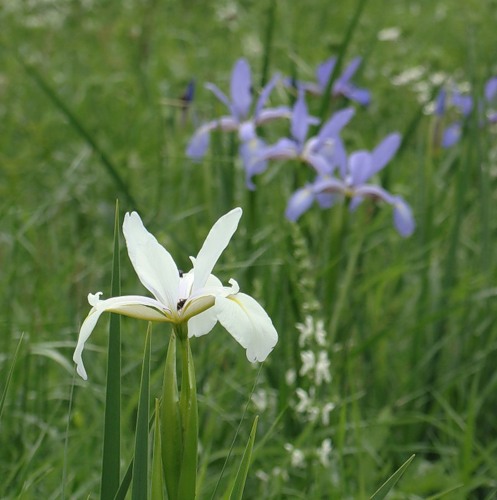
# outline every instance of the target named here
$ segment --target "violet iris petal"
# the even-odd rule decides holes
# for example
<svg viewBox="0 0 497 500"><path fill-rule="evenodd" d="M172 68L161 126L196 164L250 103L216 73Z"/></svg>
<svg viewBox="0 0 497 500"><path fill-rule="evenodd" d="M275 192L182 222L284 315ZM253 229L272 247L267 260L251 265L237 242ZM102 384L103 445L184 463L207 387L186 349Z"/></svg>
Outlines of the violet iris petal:
<svg viewBox="0 0 497 500"><path fill-rule="evenodd" d="M231 96L232 100L231 107L233 115L242 121L248 114L252 100L251 83L251 73L249 63L244 59L239 59L236 63L232 73L231 84Z"/></svg>
<svg viewBox="0 0 497 500"><path fill-rule="evenodd" d="M312 185L308 184L306 186L295 191L289 200L287 206L285 214L290 221L294 222L305 212L310 208L314 200L314 194Z"/></svg>
<svg viewBox="0 0 497 500"><path fill-rule="evenodd" d="M393 133L389 135L373 150L372 155L373 171L371 175L373 175L382 169L393 157L396 153L401 143L401 135L398 133Z"/></svg>
<svg viewBox="0 0 497 500"><path fill-rule="evenodd" d="M309 116L307 108L305 101L303 92L299 92L299 96L294 106L291 124L291 133L292 137L296 140L299 146L302 146L304 142L307 135L309 124Z"/></svg>
<svg viewBox="0 0 497 500"><path fill-rule="evenodd" d="M442 142L442 147L449 148L456 144L459 140L461 136L462 128L460 121L452 124L445 129L443 133Z"/></svg>
<svg viewBox="0 0 497 500"><path fill-rule="evenodd" d="M401 236L405 237L409 237L414 232L415 228L415 223L411 208L404 200L401 196L395 196L393 205L394 209L394 224L397 230Z"/></svg>
<svg viewBox="0 0 497 500"><path fill-rule="evenodd" d="M316 70L316 78L320 89L320 93L324 92L326 88L335 66L336 62L336 57L331 57L319 65Z"/></svg>
<svg viewBox="0 0 497 500"><path fill-rule="evenodd" d="M252 177L263 172L267 169L267 160L261 159L261 153L264 149L266 145L264 141L258 137L253 137L252 139L241 143L239 148L242 161L245 167L246 179L246 185L248 189L255 190L256 187L252 180Z"/></svg>
<svg viewBox="0 0 497 500"><path fill-rule="evenodd" d="M496 97L497 93L497 77L492 77L486 82L485 87L485 97L486 101L490 102L491 101Z"/></svg>

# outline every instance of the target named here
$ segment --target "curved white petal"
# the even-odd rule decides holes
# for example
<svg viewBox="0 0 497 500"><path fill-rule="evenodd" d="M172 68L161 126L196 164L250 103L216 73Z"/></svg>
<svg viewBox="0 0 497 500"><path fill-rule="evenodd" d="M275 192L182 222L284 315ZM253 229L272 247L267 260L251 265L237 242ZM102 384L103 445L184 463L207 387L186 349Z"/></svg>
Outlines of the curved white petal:
<svg viewBox="0 0 497 500"><path fill-rule="evenodd" d="M215 302L215 294L206 293L197 297L188 299L184 305L180 312L180 318L178 322L182 322L190 320L193 317L198 315L202 313L213 306Z"/></svg>
<svg viewBox="0 0 497 500"><path fill-rule="evenodd" d="M205 241L194 262L194 281L192 289L192 293L204 287L215 264L228 244L237 227L242 214L242 209L238 207L232 210L220 218L211 229Z"/></svg>
<svg viewBox="0 0 497 500"><path fill-rule="evenodd" d="M210 332L217 322L217 316L215 308L212 307L195 316L191 317L188 321L188 335L191 339L191 337L199 337L204 335Z"/></svg>
<svg viewBox="0 0 497 500"><path fill-rule="evenodd" d="M76 364L77 369L77 373L85 380L87 380L87 374L83 364L82 355L85 343L91 334L100 316L104 311L92 308L89 314L84 321L81 327L76 348L73 355L73 359Z"/></svg>
<svg viewBox="0 0 497 500"><path fill-rule="evenodd" d="M270 318L265 311L255 299L243 293L236 294L225 297L220 296L216 297L215 310L219 321L223 326L246 350L247 359L251 362L260 361L264 361L276 344L278 339L278 335L274 327Z"/></svg>
<svg viewBox="0 0 497 500"><path fill-rule="evenodd" d="M159 244L154 236L146 230L139 215L135 212L125 214L123 226L123 231L126 241L129 256L133 266L142 284L161 302L170 309L175 309L178 301L179 273L176 264L167 250Z"/></svg>
<svg viewBox="0 0 497 500"><path fill-rule="evenodd" d="M77 373L85 380L87 380L87 374L82 359L82 354L85 344L95 327L98 320L102 313L107 312L113 312L136 318L152 321L171 321L170 312L159 302L149 297L135 296L126 296L110 298L105 300L99 300L100 293L95 295L89 294L88 298L90 303L93 307L81 326L77 344L73 355L73 359L77 366Z"/></svg>

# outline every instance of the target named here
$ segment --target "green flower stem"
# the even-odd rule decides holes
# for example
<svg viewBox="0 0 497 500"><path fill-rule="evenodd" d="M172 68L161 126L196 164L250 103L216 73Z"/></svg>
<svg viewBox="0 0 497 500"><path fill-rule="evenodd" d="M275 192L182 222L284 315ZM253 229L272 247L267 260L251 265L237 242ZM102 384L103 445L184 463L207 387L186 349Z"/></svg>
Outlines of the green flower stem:
<svg viewBox="0 0 497 500"><path fill-rule="evenodd" d="M165 482L168 496L171 500L182 499L194 499L196 494L197 460L198 428L198 413L197 406L195 373L186 324L173 325L173 332L169 345L165 367L163 388L161 425L162 459ZM178 392L177 374L176 349L178 343L180 347L181 365L181 390Z"/></svg>
<svg viewBox="0 0 497 500"><path fill-rule="evenodd" d="M162 461L165 483L169 499L174 499L178 498L178 489L180 474L183 448L181 418L179 407L179 401L177 381L176 352L176 334L173 332L171 336L167 353L164 375L161 414L161 445Z"/></svg>
<svg viewBox="0 0 497 500"><path fill-rule="evenodd" d="M198 414L196 392L196 385L194 365L188 337L187 325L183 323L175 327L181 349L182 365L182 381L180 399L180 409L183 439L183 449L179 489L179 498L183 499L194 499L196 494L197 458L198 436Z"/></svg>

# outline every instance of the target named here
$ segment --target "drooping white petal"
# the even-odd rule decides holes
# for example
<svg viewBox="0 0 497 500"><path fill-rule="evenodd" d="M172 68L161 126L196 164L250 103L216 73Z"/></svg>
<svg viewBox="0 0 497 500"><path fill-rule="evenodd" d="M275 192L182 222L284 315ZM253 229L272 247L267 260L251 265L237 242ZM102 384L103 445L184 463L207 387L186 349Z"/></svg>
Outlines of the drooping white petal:
<svg viewBox="0 0 497 500"><path fill-rule="evenodd" d="M77 366L77 373L85 380L87 380L87 374L82 359L82 353L86 342L95 328L96 324L102 313L107 312L113 312L136 318L152 321L170 321L170 311L166 310L162 304L156 300L148 297L136 296L126 296L110 298L105 300L99 300L100 293L95 295L89 294L88 299L91 305L93 306L81 327L73 358Z"/></svg>
<svg viewBox="0 0 497 500"><path fill-rule="evenodd" d="M243 293L238 293L235 295L231 295L227 297L218 296L216 299L215 310L219 321L223 326L246 350L247 359L251 362L260 361L264 361L276 344L278 339L278 335L274 327L270 318L265 311L255 299Z"/></svg>
<svg viewBox="0 0 497 500"><path fill-rule="evenodd" d="M85 380L87 380L87 374L83 364L82 355L85 343L91 334L100 316L104 311L93 308L92 309L86 318L83 323L80 331L76 348L73 355L73 359L76 364L77 369L77 373Z"/></svg>
<svg viewBox="0 0 497 500"><path fill-rule="evenodd" d="M192 289L192 294L204 286L214 266L222 253L228 244L237 227L242 214L242 209L238 207L232 210L220 218L211 229L205 241L194 262L194 281Z"/></svg>
<svg viewBox="0 0 497 500"><path fill-rule="evenodd" d="M123 226L123 231L126 241L129 256L133 266L142 284L161 302L167 307L171 309L175 308L178 300L179 274L176 264L167 250L157 242L156 238L146 230L139 215L135 212L125 214Z"/></svg>
<svg viewBox="0 0 497 500"><path fill-rule="evenodd" d="M204 335L210 332L213 328L217 322L217 316L215 308L212 307L195 316L191 317L188 321L188 337L199 337Z"/></svg>

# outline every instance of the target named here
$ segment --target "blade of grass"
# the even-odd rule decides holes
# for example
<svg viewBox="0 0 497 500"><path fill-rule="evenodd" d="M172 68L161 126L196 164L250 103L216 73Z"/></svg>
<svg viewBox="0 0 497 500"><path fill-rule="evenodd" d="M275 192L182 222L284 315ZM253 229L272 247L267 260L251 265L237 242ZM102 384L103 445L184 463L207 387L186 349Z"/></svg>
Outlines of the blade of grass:
<svg viewBox="0 0 497 500"><path fill-rule="evenodd" d="M131 208L138 210L137 204L129 189L108 155L98 143L92 135L63 100L59 96L52 86L42 76L33 65L27 63L22 56L18 52L14 51L14 55L28 75L50 99L55 106L66 118L70 124L76 131L91 147L99 157L105 169L123 195Z"/></svg>
<svg viewBox="0 0 497 500"><path fill-rule="evenodd" d="M151 500L164 500L164 486L162 464L161 438L160 419L160 401L156 397L155 404L154 440L152 468L151 493Z"/></svg>
<svg viewBox="0 0 497 500"><path fill-rule="evenodd" d="M272 0L269 4L267 10L267 22L264 41L263 60L261 74L261 79L260 83L262 89L267 82L270 63L270 59L273 37L275 29L276 13L276 0Z"/></svg>
<svg viewBox="0 0 497 500"><path fill-rule="evenodd" d="M403 474L414 458L415 456L414 454L405 462L399 468L396 472L392 474L382 486L371 496L371 500L383 500L389 492L394 486Z"/></svg>
<svg viewBox="0 0 497 500"><path fill-rule="evenodd" d="M133 475L134 457L129 463L123 478L119 487L119 489L114 497L114 500L125 500ZM154 409L150 418L149 423L149 432L150 432L154 423L155 419L155 409Z"/></svg>
<svg viewBox="0 0 497 500"><path fill-rule="evenodd" d="M215 497L226 467L231 455L237 437L240 431L243 422L254 392L262 369L263 363L261 363L258 370L252 389L249 395L242 415L229 450L227 456L220 473L214 490L210 499L213 500Z"/></svg>
<svg viewBox="0 0 497 500"><path fill-rule="evenodd" d="M250 433L249 438L240 463L230 494L226 496L231 500L241 500L243 493L251 461L253 448L255 440L256 433L259 417L256 416Z"/></svg>
<svg viewBox="0 0 497 500"><path fill-rule="evenodd" d="M101 482L101 498L113 498L119 488L120 478L120 460L121 382L121 348L120 315L111 312L110 317L108 347L106 397L104 424L104 435ZM114 236L113 265L111 288L111 296L115 297L120 296L120 271L119 248L119 204L116 200Z"/></svg>
<svg viewBox="0 0 497 500"><path fill-rule="evenodd" d="M1 400L0 401L0 420L1 420L8 389L11 381L14 369L23 339L24 335L24 331L21 336L17 345L9 371L7 376L5 385Z"/></svg>
<svg viewBox="0 0 497 500"><path fill-rule="evenodd" d="M141 379L136 428L133 471L133 480L131 496L132 500L147 500L148 496L148 463L149 411L150 383L150 363L151 337L152 327L150 322L147 331L144 354Z"/></svg>

